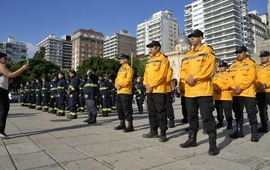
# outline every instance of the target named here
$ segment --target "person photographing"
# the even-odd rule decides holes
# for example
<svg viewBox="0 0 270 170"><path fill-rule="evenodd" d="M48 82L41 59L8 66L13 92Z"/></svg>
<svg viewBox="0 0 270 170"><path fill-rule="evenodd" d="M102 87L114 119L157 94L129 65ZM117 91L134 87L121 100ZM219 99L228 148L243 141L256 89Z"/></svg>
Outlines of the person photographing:
<svg viewBox="0 0 270 170"><path fill-rule="evenodd" d="M5 53L0 52L0 97L0 137L5 139L10 138L6 135L5 131L6 121L10 106L8 95L9 93L8 89L9 87L9 80L10 78L14 78L18 76L24 71L28 69L29 65L30 64L26 64L17 70L13 72L12 72L6 67L7 61L8 63L7 54Z"/></svg>

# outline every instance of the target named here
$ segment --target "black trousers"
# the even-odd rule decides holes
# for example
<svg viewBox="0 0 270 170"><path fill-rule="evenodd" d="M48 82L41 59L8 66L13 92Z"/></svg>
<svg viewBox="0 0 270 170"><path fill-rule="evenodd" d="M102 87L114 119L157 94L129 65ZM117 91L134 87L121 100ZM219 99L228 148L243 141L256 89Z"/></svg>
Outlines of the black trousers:
<svg viewBox="0 0 270 170"><path fill-rule="evenodd" d="M233 97L233 105L232 103L233 110L235 114L235 118L237 123L243 124L244 123L243 112L244 107L245 107L248 117L250 125L254 123L258 124L257 123L257 118L256 113L257 115L258 110L256 106L256 102L255 98L250 97L246 97L238 96L237 97Z"/></svg>
<svg viewBox="0 0 270 170"><path fill-rule="evenodd" d="M65 103L66 99L65 94L60 94L62 95L58 94L58 96L56 100L58 101L56 101L57 105L58 113L65 113Z"/></svg>
<svg viewBox="0 0 270 170"><path fill-rule="evenodd" d="M151 130L157 130L159 126L161 131L165 131L168 129L167 124L167 119L166 106L166 102L167 98L165 93L147 93L147 100L148 114Z"/></svg>
<svg viewBox="0 0 270 170"><path fill-rule="evenodd" d="M223 122L224 118L224 116L223 111L224 111L227 122L232 122L233 118L232 117L232 101L228 100L215 100L215 106L217 113L217 119L219 122Z"/></svg>
<svg viewBox="0 0 270 170"><path fill-rule="evenodd" d="M189 120L188 119L188 115L186 107L186 97L185 96L181 96L181 101L182 111L183 119Z"/></svg>
<svg viewBox="0 0 270 170"><path fill-rule="evenodd" d="M139 110L140 112L140 110L143 111L143 108L144 96L143 94L140 94L136 96L136 100L137 106Z"/></svg>
<svg viewBox="0 0 270 170"><path fill-rule="evenodd" d="M167 118L171 120L174 120L175 119L174 110L172 104L173 103L172 98L173 100L172 94L173 96L172 92L168 92L166 95L167 99L166 104L166 108Z"/></svg>
<svg viewBox="0 0 270 170"><path fill-rule="evenodd" d="M76 92L74 92L71 94L69 94L69 99L68 97L69 101L69 110L71 114L73 114L77 113L78 98L79 93L75 91Z"/></svg>
<svg viewBox="0 0 270 170"><path fill-rule="evenodd" d="M85 99L85 103L86 109L89 115L93 114L91 115L97 115L97 108L95 102L95 100L93 99Z"/></svg>
<svg viewBox="0 0 270 170"><path fill-rule="evenodd" d="M270 105L270 95L269 91L268 93L258 93L257 91L256 95L257 107L258 105L259 112L261 123L266 123L269 119L268 120L268 115L267 108L268 110L268 105Z"/></svg>
<svg viewBox="0 0 270 170"><path fill-rule="evenodd" d="M6 122L10 106L8 95L9 91L2 88L0 88L0 97L1 95L0 100L0 133L5 132Z"/></svg>
<svg viewBox="0 0 270 170"><path fill-rule="evenodd" d="M133 111L132 104L132 95L128 94L117 94L116 103L116 107L118 115L119 120L125 120L129 121L133 120L133 116L132 115Z"/></svg>
<svg viewBox="0 0 270 170"><path fill-rule="evenodd" d="M214 107L213 101L213 97L211 96L205 96L201 97L197 97L191 98L186 97L186 106L188 114L189 120L189 130L194 132L198 132L199 122L198 114L198 110L199 108L200 112L204 128L205 132L208 133L216 133L216 124L215 119L213 115Z"/></svg>

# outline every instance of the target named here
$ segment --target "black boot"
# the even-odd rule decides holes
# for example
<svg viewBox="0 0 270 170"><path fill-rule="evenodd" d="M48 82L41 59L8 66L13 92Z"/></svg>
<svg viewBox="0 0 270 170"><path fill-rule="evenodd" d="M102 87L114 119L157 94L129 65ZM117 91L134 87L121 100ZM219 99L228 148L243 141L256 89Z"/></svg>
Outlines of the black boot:
<svg viewBox="0 0 270 170"><path fill-rule="evenodd" d="M108 117L108 111L103 111L102 113L102 117Z"/></svg>
<svg viewBox="0 0 270 170"><path fill-rule="evenodd" d="M175 124L174 119L170 119L169 122L169 128L171 128L175 127Z"/></svg>
<svg viewBox="0 0 270 170"><path fill-rule="evenodd" d="M82 122L88 123L90 120L91 120L93 115L90 113L88 113L88 118Z"/></svg>
<svg viewBox="0 0 270 170"><path fill-rule="evenodd" d="M232 121L228 121L227 128L225 129L232 129L233 128L232 125Z"/></svg>
<svg viewBox="0 0 270 170"><path fill-rule="evenodd" d="M259 140L257 129L257 123L252 123L251 126L251 141L254 142L258 142Z"/></svg>
<svg viewBox="0 0 270 170"><path fill-rule="evenodd" d="M216 125L217 130L218 129L224 126L223 123L223 121L219 121Z"/></svg>
<svg viewBox="0 0 270 170"><path fill-rule="evenodd" d="M122 130L125 132L130 132L134 131L133 122L131 119L129 122L128 120L128 126L124 129Z"/></svg>
<svg viewBox="0 0 270 170"><path fill-rule="evenodd" d="M166 131L162 130L160 131L161 133L160 134L159 141L161 142L165 142L169 140L166 135Z"/></svg>
<svg viewBox="0 0 270 170"><path fill-rule="evenodd" d="M120 120L120 124L117 126L113 128L116 130L122 130L126 128L125 121L126 120Z"/></svg>
<svg viewBox="0 0 270 170"><path fill-rule="evenodd" d="M190 131L189 134L189 139L184 143L180 144L180 147L185 148L196 147L197 145L196 141L197 133L198 132Z"/></svg>
<svg viewBox="0 0 270 170"><path fill-rule="evenodd" d="M88 121L88 124L92 124L96 123L96 116L98 115L94 114L96 115L92 115L91 119Z"/></svg>
<svg viewBox="0 0 270 170"><path fill-rule="evenodd" d="M143 109L140 109L139 112L139 114L143 114Z"/></svg>
<svg viewBox="0 0 270 170"><path fill-rule="evenodd" d="M149 133L145 134L143 134L143 138L158 138L159 137L157 129L151 129Z"/></svg>
<svg viewBox="0 0 270 170"><path fill-rule="evenodd" d="M236 123L236 131L234 133L230 134L229 135L230 138L235 138L233 139L239 138L243 138L244 137L243 130L243 124L239 123Z"/></svg>
<svg viewBox="0 0 270 170"><path fill-rule="evenodd" d="M217 148L216 139L216 135L217 137L216 133L209 133L209 153L208 151L209 155L214 155L212 156L217 155L219 154L219 149Z"/></svg>
<svg viewBox="0 0 270 170"><path fill-rule="evenodd" d="M267 122L262 122L262 126L258 129L258 133L267 133L268 131L268 127Z"/></svg>

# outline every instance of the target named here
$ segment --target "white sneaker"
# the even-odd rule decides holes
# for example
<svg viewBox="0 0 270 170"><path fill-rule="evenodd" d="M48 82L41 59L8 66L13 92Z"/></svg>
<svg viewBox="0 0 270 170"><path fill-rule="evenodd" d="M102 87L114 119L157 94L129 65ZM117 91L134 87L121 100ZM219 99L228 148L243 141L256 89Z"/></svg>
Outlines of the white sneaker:
<svg viewBox="0 0 270 170"><path fill-rule="evenodd" d="M4 139L8 139L10 137L4 133L6 132L1 132L0 135L0 137Z"/></svg>

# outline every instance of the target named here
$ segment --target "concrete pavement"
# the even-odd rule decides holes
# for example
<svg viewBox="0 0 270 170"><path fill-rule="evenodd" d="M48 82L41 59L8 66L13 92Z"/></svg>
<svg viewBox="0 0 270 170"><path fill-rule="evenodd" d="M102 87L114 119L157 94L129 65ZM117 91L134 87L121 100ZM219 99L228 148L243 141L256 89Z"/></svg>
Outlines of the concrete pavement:
<svg viewBox="0 0 270 170"><path fill-rule="evenodd" d="M6 169L10 170L19 169L60 170L65 169L76 170L74 169L93 170L91 169L106 170L114 169L121 170L133 170L146 169L150 170L173 169L177 170L182 169L208 169L226 169L251 170L255 169L270 170L270 133L263 135L258 143L250 142L250 130L247 121L244 126L244 131L245 137L235 140L229 139L228 134L234 130L226 130L225 127L218 130L218 146L221 150L218 156L208 156L208 135L203 134L201 129L198 133L197 141L199 145L198 147L185 149L179 147L179 144L185 142L189 135L183 130L189 125L180 123L181 115L181 108L179 98L174 105L176 120L176 127L168 130L167 135L170 139L167 143L162 143L157 139L148 139L142 138L142 135L149 132L149 126L147 114L139 115L134 115L134 119L135 132L127 133L113 129L119 122L115 112L111 113L109 117L97 117L98 124L89 125L82 122L88 115L79 112L78 119L73 120L69 120L65 117L58 117L52 114L22 107L18 103L12 104L7 122L6 132L10 137L10 139L0 139L0 170ZM134 111L136 114L136 107L134 104Z"/></svg>

